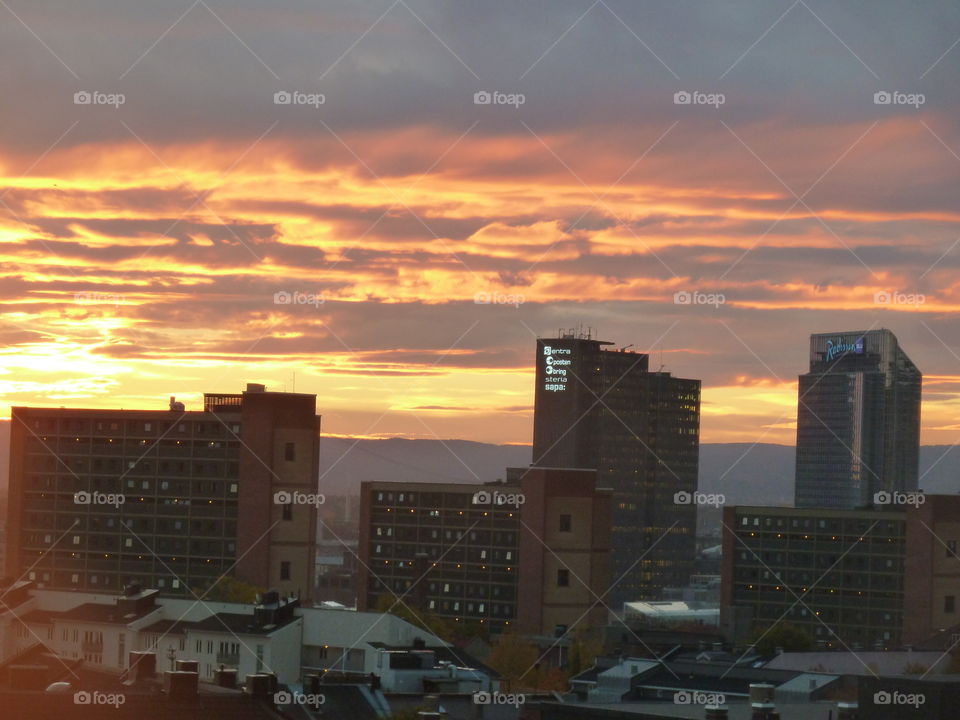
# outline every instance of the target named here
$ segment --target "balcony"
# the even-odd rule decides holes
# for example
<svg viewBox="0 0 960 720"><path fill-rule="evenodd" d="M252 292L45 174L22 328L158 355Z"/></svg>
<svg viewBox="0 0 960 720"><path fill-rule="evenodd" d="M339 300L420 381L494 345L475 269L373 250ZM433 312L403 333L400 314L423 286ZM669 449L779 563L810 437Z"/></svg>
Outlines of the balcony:
<svg viewBox="0 0 960 720"><path fill-rule="evenodd" d="M219 665L237 666L239 663L239 652L235 653L217 653L216 658L216 663Z"/></svg>

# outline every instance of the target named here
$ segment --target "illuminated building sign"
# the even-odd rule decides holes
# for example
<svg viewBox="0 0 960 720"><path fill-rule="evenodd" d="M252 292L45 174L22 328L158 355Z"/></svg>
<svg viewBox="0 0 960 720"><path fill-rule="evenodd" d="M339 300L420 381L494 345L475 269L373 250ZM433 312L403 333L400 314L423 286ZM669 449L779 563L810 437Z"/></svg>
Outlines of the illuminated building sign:
<svg viewBox="0 0 960 720"><path fill-rule="evenodd" d="M852 343L846 343L843 338L839 338L835 341L831 340L827 340L827 346L826 359L828 362L839 356L851 352L855 354L863 354L865 350L864 341L864 337L859 337Z"/></svg>
<svg viewBox="0 0 960 720"><path fill-rule="evenodd" d="M544 371L544 381L543 390L550 392L560 392L567 390L568 376L572 362L570 358L572 351L568 348L555 348L546 344L543 349Z"/></svg>

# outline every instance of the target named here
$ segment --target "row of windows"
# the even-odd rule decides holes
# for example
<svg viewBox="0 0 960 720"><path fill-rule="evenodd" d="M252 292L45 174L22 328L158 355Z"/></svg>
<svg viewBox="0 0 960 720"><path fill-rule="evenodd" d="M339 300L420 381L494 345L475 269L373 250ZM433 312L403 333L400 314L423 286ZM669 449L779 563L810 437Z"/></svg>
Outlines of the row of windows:
<svg viewBox="0 0 960 720"><path fill-rule="evenodd" d="M66 468L72 475L98 473L162 476L236 478L239 470L239 463L210 461L206 462L166 461L157 462L149 458L127 460L124 464L119 458L92 458L72 456L34 455L28 457L27 468L30 472L62 473Z"/></svg>
<svg viewBox="0 0 960 720"><path fill-rule="evenodd" d="M149 434L157 432L164 434L169 431L179 434L214 436L238 435L241 429L240 422L231 422L177 421L175 416L170 420L131 420L75 418L35 418L27 422L27 427L39 434L43 440L51 439L43 433L57 433L79 435L94 433L117 433L124 430L127 434Z"/></svg>
<svg viewBox="0 0 960 720"><path fill-rule="evenodd" d="M119 477L98 477L90 478L86 482L74 476L54 476L30 475L27 482L29 489L40 490L59 490L65 493L94 489L99 490L135 490L149 491L155 488L160 491L169 491L185 495L191 494L205 496L223 494L225 491L235 495L238 491L238 482L202 480L187 481L183 480L126 478L125 482Z"/></svg>
<svg viewBox="0 0 960 720"><path fill-rule="evenodd" d="M755 527L775 528L815 529L825 530L829 532L839 532L843 531L849 534L861 535L870 531L872 535L888 535L895 536L903 534L904 522L888 521L880 521L861 519L856 520L835 518L793 517L749 516L743 514L740 525L744 527L750 526Z"/></svg>

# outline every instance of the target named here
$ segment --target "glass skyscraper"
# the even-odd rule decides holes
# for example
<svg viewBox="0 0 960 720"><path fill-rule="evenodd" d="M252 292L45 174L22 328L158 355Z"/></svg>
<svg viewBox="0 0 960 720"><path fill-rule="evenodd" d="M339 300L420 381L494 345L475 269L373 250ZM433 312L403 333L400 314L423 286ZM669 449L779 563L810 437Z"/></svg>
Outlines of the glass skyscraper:
<svg viewBox="0 0 960 720"><path fill-rule="evenodd" d="M872 505L876 492L909 492L917 489L922 374L904 352L892 331L882 329L869 331L811 334L809 372L799 377L796 463L795 503L797 507L858 508Z"/></svg>

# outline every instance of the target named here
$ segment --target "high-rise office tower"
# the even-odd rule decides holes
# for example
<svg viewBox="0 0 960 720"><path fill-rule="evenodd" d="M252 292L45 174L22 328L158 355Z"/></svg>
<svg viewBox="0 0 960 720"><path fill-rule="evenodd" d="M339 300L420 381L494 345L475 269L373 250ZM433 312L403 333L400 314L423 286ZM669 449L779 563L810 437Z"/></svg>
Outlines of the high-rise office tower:
<svg viewBox="0 0 960 720"><path fill-rule="evenodd" d="M871 505L877 492L907 492L917 489L922 374L900 347L894 333L885 329L867 331L814 334L810 339L810 371L799 377L796 464L795 503L797 507L856 508Z"/></svg>
<svg viewBox="0 0 960 720"><path fill-rule="evenodd" d="M112 410L16 407L12 410L8 518L8 572L49 589L114 592L133 582L179 596L205 586L225 573L262 587L309 598L314 581L319 425L315 395L267 392L263 385L248 384L246 392L235 394L205 394L203 411L188 411L171 397L168 410Z"/></svg>
<svg viewBox="0 0 960 720"><path fill-rule="evenodd" d="M697 487L699 440L700 381L673 377L667 372L649 370L649 355L605 348L611 344L571 330L555 338L537 339L533 466L597 469L599 486L613 489L611 591L605 601L615 609L624 601L660 598L662 587L685 585L692 570L695 553L696 505L676 500L677 496L690 499Z"/></svg>

